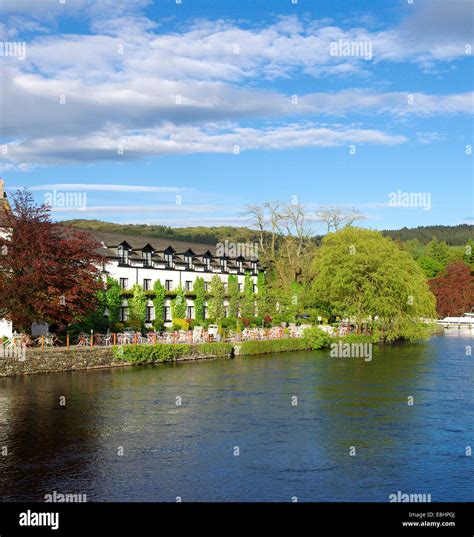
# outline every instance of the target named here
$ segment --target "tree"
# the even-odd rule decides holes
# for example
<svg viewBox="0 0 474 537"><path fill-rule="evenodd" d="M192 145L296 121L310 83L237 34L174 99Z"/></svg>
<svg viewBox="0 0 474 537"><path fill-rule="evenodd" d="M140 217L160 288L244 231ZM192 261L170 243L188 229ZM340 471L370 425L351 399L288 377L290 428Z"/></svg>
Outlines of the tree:
<svg viewBox="0 0 474 537"><path fill-rule="evenodd" d="M444 267L443 263L431 257L427 256L423 256L419 258L418 257L417 262L424 272L427 278L432 278L442 271Z"/></svg>
<svg viewBox="0 0 474 537"><path fill-rule="evenodd" d="M268 293L275 304L276 298L282 295L290 295L292 286L295 282L309 290L313 278L312 261L316 247L312 227L313 220L303 205L297 203L293 204L285 204L278 202L266 202L262 206L254 205L248 206L247 216L249 215L250 223L259 231L258 256L260 261L267 270L267 284Z"/></svg>
<svg viewBox="0 0 474 537"><path fill-rule="evenodd" d="M24 191L17 191L13 198L13 209L6 212L6 236L0 239L0 294L2 315L12 322L16 330L29 331L33 322L61 323L67 324L90 313L98 308L98 292L102 289L101 270L105 258L95 251L99 246L88 233L63 226L50 220L50 207L44 204L39 206L35 204L31 193Z"/></svg>
<svg viewBox="0 0 474 537"><path fill-rule="evenodd" d="M161 283L161 282L158 278L154 283L153 289L155 297L154 296L153 303L156 320L162 320L164 315L164 309L166 296L166 292L165 288Z"/></svg>
<svg viewBox="0 0 474 537"><path fill-rule="evenodd" d="M251 275L248 271L245 273L243 297L241 303L241 317L246 318L251 318L255 316L255 296L253 288L254 283Z"/></svg>
<svg viewBox="0 0 474 537"><path fill-rule="evenodd" d="M220 278L217 274L212 277L210 285L210 297L208 302L209 310L209 318L217 322L221 321L225 316L224 303L225 293L224 284Z"/></svg>
<svg viewBox="0 0 474 537"><path fill-rule="evenodd" d="M195 320L200 322L204 320L204 314L205 292L205 283L203 277L197 277L194 283L193 289L195 294L194 304L195 312Z"/></svg>
<svg viewBox="0 0 474 537"><path fill-rule="evenodd" d="M314 262L316 275L314 286L315 301L327 301L332 314L340 317L353 319L359 331L363 324L367 324L374 330L382 332L385 339L392 340L400 337L411 339L425 335L428 327L421 322L421 318L435 319L435 300L425 280L423 272L408 252L400 250L392 240L384 237L378 232L359 228L347 227L337 232L328 234L324 239Z"/></svg>
<svg viewBox="0 0 474 537"><path fill-rule="evenodd" d="M429 280L430 287L436 298L436 306L439 317L456 316L461 316L465 313L471 312L474 308L474 276L471 274L470 269L464 262L455 262L448 265L444 271L437 277Z"/></svg>
<svg viewBox="0 0 474 537"><path fill-rule="evenodd" d="M316 216L318 220L325 224L327 233L331 232L331 230L336 231L344 227L353 225L357 221L365 219L365 216L360 213L356 208L346 208L335 206L331 206L329 207L323 207L317 211Z"/></svg>
<svg viewBox="0 0 474 537"><path fill-rule="evenodd" d="M112 325L119 321L119 311L122 303L122 299L121 290L119 283L116 279L109 277L107 279L107 288L105 293L106 297L106 306L108 313L109 321Z"/></svg>
<svg viewBox="0 0 474 537"><path fill-rule="evenodd" d="M147 297L141 285L137 284L133 284L132 291L133 295L128 302L129 304L130 320L134 320L139 321L143 323L145 322L146 313Z"/></svg>
<svg viewBox="0 0 474 537"><path fill-rule="evenodd" d="M174 300L172 300L171 306L172 318L183 319L186 317L186 298L184 290L181 284L177 288L176 296Z"/></svg>
<svg viewBox="0 0 474 537"><path fill-rule="evenodd" d="M265 272L259 272L257 278L257 296L256 298L258 314L261 317L266 317L269 313L269 308L268 297L265 278Z"/></svg>
<svg viewBox="0 0 474 537"><path fill-rule="evenodd" d="M229 313L229 317L234 318L238 317L240 302L240 291L238 281L238 277L235 275L228 275L228 288Z"/></svg>

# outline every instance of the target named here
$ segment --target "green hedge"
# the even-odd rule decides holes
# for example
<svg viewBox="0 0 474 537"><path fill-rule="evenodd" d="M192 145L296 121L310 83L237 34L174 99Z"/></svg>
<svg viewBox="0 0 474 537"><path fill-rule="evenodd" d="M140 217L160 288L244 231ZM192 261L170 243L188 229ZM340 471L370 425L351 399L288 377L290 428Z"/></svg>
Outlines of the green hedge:
<svg viewBox="0 0 474 537"><path fill-rule="evenodd" d="M231 355L233 349L233 345L229 343L209 343L196 345L182 344L167 344L145 345L130 345L115 347L114 352L115 359L124 360L133 363L141 363L164 362L175 361L179 359L191 356L206 357L225 357Z"/></svg>
<svg viewBox="0 0 474 537"><path fill-rule="evenodd" d="M249 355L270 353L279 352L303 350L311 350L311 344L306 340L302 338L300 339L294 339L286 338L284 339L253 341L247 341L240 343L240 355Z"/></svg>

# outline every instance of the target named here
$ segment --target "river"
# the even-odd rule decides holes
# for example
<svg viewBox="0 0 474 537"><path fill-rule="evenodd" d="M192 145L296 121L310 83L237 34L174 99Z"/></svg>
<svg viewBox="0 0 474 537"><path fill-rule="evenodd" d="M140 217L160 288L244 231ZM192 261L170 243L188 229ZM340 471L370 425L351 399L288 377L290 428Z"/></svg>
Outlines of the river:
<svg viewBox="0 0 474 537"><path fill-rule="evenodd" d="M474 339L454 333L422 342L376 347L371 362L360 358L331 358L328 351L300 352L141 367L45 374L0 379L0 496L3 501L44 501L45 494L64 493L86 494L88 501L187 501L297 501L388 501L390 493L431 494L431 501L474 501L473 456L466 456L467 446L474 447L473 377L474 357L465 352Z"/></svg>

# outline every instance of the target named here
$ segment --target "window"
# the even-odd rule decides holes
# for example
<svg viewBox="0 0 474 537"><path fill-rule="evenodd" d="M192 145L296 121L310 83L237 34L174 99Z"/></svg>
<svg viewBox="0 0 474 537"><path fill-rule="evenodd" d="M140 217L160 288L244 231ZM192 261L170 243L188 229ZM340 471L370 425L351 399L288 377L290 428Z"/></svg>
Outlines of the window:
<svg viewBox="0 0 474 537"><path fill-rule="evenodd" d="M120 278L120 288L123 289L127 289L128 287L128 278Z"/></svg>
<svg viewBox="0 0 474 537"><path fill-rule="evenodd" d="M237 262L238 268L238 272L243 272L243 262L244 261L240 260Z"/></svg>
<svg viewBox="0 0 474 537"><path fill-rule="evenodd" d="M143 251L143 263L145 267L150 266L152 266L152 252L150 251Z"/></svg>
<svg viewBox="0 0 474 537"><path fill-rule="evenodd" d="M165 290L169 291L172 290L173 286L173 281L171 280L165 280Z"/></svg>
<svg viewBox="0 0 474 537"><path fill-rule="evenodd" d="M208 317L208 308L205 304L203 307L203 315L204 319L207 319Z"/></svg>
<svg viewBox="0 0 474 537"><path fill-rule="evenodd" d="M151 290L151 279L144 279L143 282L143 288L145 291L150 290Z"/></svg>
<svg viewBox="0 0 474 537"><path fill-rule="evenodd" d="M251 265L252 267L253 272L256 273L257 271L257 262L253 261Z"/></svg>
<svg viewBox="0 0 474 537"><path fill-rule="evenodd" d="M209 289L209 282L206 282L205 280L204 285L204 290L206 293Z"/></svg>
<svg viewBox="0 0 474 537"><path fill-rule="evenodd" d="M209 257L204 257L203 260L205 266L205 270L209 271L210 269L210 263L211 261Z"/></svg>
<svg viewBox="0 0 474 537"><path fill-rule="evenodd" d="M124 246L119 246L118 248L119 262L120 264L124 264L127 265L130 263L129 258L129 251L128 249L123 247Z"/></svg>
<svg viewBox="0 0 474 537"><path fill-rule="evenodd" d="M188 269L192 269L192 255L188 254L186 255L185 256L185 260L186 266Z"/></svg>
<svg viewBox="0 0 474 537"><path fill-rule="evenodd" d="M185 290L187 291L191 291L193 286L192 281L186 281L185 284Z"/></svg>
<svg viewBox="0 0 474 537"><path fill-rule="evenodd" d="M194 319L194 306L187 306L187 319Z"/></svg>
<svg viewBox="0 0 474 537"><path fill-rule="evenodd" d="M164 317L163 315L164 321L170 321L171 319L171 307L169 306L164 306Z"/></svg>
<svg viewBox="0 0 474 537"><path fill-rule="evenodd" d="M152 322L153 318L153 306L146 306L145 318L145 322L148 323Z"/></svg>
<svg viewBox="0 0 474 537"><path fill-rule="evenodd" d="M173 265L173 254L171 253L165 253L164 256L167 268L171 268Z"/></svg>
<svg viewBox="0 0 474 537"><path fill-rule="evenodd" d="M227 259L223 258L222 257L221 262L222 270L225 271L227 271Z"/></svg>
<svg viewBox="0 0 474 537"><path fill-rule="evenodd" d="M119 309L119 321L122 322L128 321L128 307L126 306L121 306Z"/></svg>

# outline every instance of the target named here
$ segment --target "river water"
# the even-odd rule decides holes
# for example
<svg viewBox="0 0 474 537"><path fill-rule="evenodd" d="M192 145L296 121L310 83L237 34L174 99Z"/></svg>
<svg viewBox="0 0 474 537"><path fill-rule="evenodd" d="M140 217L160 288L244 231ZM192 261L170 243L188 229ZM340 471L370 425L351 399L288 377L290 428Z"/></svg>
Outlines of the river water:
<svg viewBox="0 0 474 537"><path fill-rule="evenodd" d="M466 456L468 446L474 447L473 377L474 357L465 352L474 339L454 332L455 336L438 336L424 342L375 347L372 362L359 358L331 358L328 351L285 353L252 357L107 370L82 371L0 379L0 449L7 447L7 455L0 455L0 498L4 501L18 500L43 501L47 493L84 493L89 501L174 501L260 501L336 501L389 501L389 494L431 494L431 501L474 501L474 456Z"/></svg>

